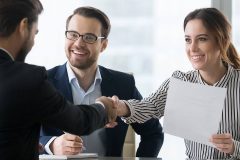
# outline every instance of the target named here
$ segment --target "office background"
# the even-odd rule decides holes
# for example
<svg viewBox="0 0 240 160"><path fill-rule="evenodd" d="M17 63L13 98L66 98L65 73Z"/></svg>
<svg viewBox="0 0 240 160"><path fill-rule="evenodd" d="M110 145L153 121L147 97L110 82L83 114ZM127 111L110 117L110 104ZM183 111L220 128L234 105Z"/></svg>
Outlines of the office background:
<svg viewBox="0 0 240 160"><path fill-rule="evenodd" d="M173 71L178 70L187 71L193 69L185 56L184 43L183 21L185 16L191 11L197 8L213 6L219 8L228 17L232 24L233 28L233 41L239 52L240 50L240 0L203 0L199 1L187 0L116 0L65 0L61 1L57 0L41 0L44 7L44 11L39 20L39 33L36 37L35 41L35 45L25 62L44 66L48 69L64 63L66 59L64 51L64 41L65 21L75 8L85 5L93 6L102 10L108 15L111 21L112 27L110 34L108 48L101 54L99 63L107 67L126 72L130 72L134 74L136 81L136 85L144 97L155 91L166 78L170 77ZM159 156L165 159L185 159L185 148L183 139L166 134L164 144ZM140 138L136 135L136 146Z"/></svg>

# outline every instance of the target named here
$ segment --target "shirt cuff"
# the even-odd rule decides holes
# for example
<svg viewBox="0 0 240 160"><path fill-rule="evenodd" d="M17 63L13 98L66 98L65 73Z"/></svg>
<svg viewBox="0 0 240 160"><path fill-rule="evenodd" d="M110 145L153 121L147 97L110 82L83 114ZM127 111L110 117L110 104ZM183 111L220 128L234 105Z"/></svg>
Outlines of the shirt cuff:
<svg viewBox="0 0 240 160"><path fill-rule="evenodd" d="M135 121L131 119L133 119L133 115L135 114L134 110L129 102L125 100L122 100L126 105L129 109L130 113L130 116L126 117L121 117L121 118L124 122L128 124L136 122Z"/></svg>
<svg viewBox="0 0 240 160"><path fill-rule="evenodd" d="M54 140L58 137L55 136L51 138L47 143L44 148L46 152L50 155L53 155L52 151L50 149L50 145L53 141Z"/></svg>
<svg viewBox="0 0 240 160"><path fill-rule="evenodd" d="M240 142L235 140L234 141L234 153L230 156L236 158L240 158Z"/></svg>
<svg viewBox="0 0 240 160"><path fill-rule="evenodd" d="M95 103L100 104L105 110L105 105L100 101L96 101Z"/></svg>

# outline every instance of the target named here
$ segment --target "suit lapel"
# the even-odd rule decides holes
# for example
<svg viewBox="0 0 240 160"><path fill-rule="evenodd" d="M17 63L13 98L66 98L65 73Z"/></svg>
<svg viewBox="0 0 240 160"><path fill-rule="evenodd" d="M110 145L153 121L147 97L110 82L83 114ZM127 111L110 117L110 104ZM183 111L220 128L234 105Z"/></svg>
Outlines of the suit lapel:
<svg viewBox="0 0 240 160"><path fill-rule="evenodd" d="M65 97L65 98L71 102L73 102L72 92L71 90L71 86L69 82L66 66L66 64L63 65L58 68L58 69L54 78L55 78L56 82L55 84L58 89L59 87L59 89L61 92Z"/></svg>
<svg viewBox="0 0 240 160"><path fill-rule="evenodd" d="M112 76L110 72L105 68L101 66L99 66L100 72L102 77L101 90L103 96L113 96L114 94L115 88L112 80Z"/></svg>

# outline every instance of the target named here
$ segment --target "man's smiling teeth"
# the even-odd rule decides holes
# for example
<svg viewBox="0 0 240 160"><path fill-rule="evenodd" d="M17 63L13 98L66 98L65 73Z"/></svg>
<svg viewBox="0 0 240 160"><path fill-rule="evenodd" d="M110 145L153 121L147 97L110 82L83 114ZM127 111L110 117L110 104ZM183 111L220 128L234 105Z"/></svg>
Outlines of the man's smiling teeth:
<svg viewBox="0 0 240 160"><path fill-rule="evenodd" d="M76 50L72 50L72 51L74 54L83 55L85 53L77 51Z"/></svg>

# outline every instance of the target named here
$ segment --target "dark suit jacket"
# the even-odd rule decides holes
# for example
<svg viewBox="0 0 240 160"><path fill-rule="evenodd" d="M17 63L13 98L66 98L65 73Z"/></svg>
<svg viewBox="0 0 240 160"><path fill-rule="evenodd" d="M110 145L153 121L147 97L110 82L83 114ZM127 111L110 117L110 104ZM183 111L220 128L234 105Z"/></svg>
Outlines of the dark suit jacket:
<svg viewBox="0 0 240 160"><path fill-rule="evenodd" d="M132 75L107 69L99 65L102 78L101 89L102 95L106 96L110 96L117 95L121 99L142 99L142 97L135 86L135 81ZM141 140L136 156L141 157L156 157L158 154L163 142L163 137L162 128L160 124L158 119L152 119L142 124L137 123L131 124L136 133L141 135ZM121 156L124 142L128 126L118 116L117 120L118 124L115 128L111 129L106 129L107 139L105 139L106 147L106 156ZM71 87L69 83L68 76L66 68L66 64L58 66L48 71L49 80L69 101L73 102ZM59 136L64 133L60 130L43 126L41 131L40 142L45 145L49 141L52 136Z"/></svg>
<svg viewBox="0 0 240 160"><path fill-rule="evenodd" d="M61 94L58 93L47 80L46 72L45 68L13 61L7 53L0 49L0 160L34 160L38 159L38 150L39 136L41 123L64 130L80 135L90 133L94 130L104 126L106 122L105 116L106 117L104 108L96 104L91 106L85 107L74 106L66 101Z"/></svg>

